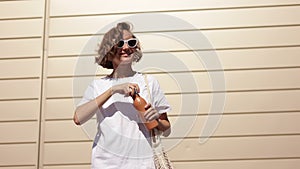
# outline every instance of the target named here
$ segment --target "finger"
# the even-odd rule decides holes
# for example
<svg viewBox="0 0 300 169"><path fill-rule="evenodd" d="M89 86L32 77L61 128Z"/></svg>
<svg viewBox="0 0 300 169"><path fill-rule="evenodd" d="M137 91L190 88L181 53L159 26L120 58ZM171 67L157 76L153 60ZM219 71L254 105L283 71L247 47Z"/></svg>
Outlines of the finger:
<svg viewBox="0 0 300 169"><path fill-rule="evenodd" d="M128 85L124 85L123 89L122 89L124 93L122 93L126 96L130 96L131 94L132 88Z"/></svg>
<svg viewBox="0 0 300 169"><path fill-rule="evenodd" d="M148 122L149 117L150 118L152 111L148 109L149 110L146 110L145 114L144 112L144 117Z"/></svg>
<svg viewBox="0 0 300 169"><path fill-rule="evenodd" d="M158 119L158 115L156 113L152 115L148 118L148 121L152 121L153 120Z"/></svg>
<svg viewBox="0 0 300 169"><path fill-rule="evenodd" d="M150 109L149 107L148 111L147 109L144 115L145 119L149 121L152 121L150 120L154 118L152 117L157 115L155 114L157 114L155 110L151 107Z"/></svg>
<svg viewBox="0 0 300 169"><path fill-rule="evenodd" d="M146 122L147 121L151 121L151 116L147 117L145 117Z"/></svg>
<svg viewBox="0 0 300 169"><path fill-rule="evenodd" d="M151 106L150 102L149 104L148 102L145 106L145 110L149 109Z"/></svg>
<svg viewBox="0 0 300 169"><path fill-rule="evenodd" d="M140 92L140 88L139 88L138 84L132 83L133 88L137 91L136 92L140 93L138 92Z"/></svg>
<svg viewBox="0 0 300 169"><path fill-rule="evenodd" d="M136 89L138 93L140 93L140 89L138 85L136 85Z"/></svg>
<svg viewBox="0 0 300 169"><path fill-rule="evenodd" d="M127 91L128 95L133 96L134 95L134 91L132 87L130 85L128 88L128 93Z"/></svg>
<svg viewBox="0 0 300 169"><path fill-rule="evenodd" d="M128 86L128 87L134 91L135 90L135 86L134 85L129 83Z"/></svg>

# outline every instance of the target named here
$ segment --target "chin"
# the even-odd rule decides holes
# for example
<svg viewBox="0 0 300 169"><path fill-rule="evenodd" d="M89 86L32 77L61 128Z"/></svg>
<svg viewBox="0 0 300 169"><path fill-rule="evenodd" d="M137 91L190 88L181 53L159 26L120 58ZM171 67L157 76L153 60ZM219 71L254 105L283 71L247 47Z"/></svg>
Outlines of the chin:
<svg viewBox="0 0 300 169"><path fill-rule="evenodd" d="M131 59L133 58L129 57L124 58L124 57L120 59L122 65L123 64L131 64L133 60Z"/></svg>
<svg viewBox="0 0 300 169"><path fill-rule="evenodd" d="M123 65L132 64L132 60L122 60L121 63Z"/></svg>

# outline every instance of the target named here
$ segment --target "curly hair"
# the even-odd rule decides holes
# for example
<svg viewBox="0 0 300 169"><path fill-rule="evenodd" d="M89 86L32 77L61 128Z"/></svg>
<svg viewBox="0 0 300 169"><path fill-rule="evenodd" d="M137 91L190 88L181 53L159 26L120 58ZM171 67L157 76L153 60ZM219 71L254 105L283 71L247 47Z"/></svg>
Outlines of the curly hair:
<svg viewBox="0 0 300 169"><path fill-rule="evenodd" d="M114 27L104 34L104 36L98 50L97 49L98 54L95 58L95 62L102 66L103 67L109 69L113 69L113 64L109 59L109 58L113 58L116 54L118 49L114 46L123 38L123 30L126 30L130 32L134 38L136 38L135 37L131 31L132 29L132 25L128 23L124 22L120 22L122 23L118 23L116 27ZM142 55L141 47L139 41L136 47L135 46L136 50L132 55L133 55L133 62L137 62L141 59Z"/></svg>

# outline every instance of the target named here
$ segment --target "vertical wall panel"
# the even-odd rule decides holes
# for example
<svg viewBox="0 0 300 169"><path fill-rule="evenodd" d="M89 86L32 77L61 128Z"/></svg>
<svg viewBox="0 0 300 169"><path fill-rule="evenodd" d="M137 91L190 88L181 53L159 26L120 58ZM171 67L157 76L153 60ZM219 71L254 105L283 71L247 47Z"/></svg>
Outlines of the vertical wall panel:
<svg viewBox="0 0 300 169"><path fill-rule="evenodd" d="M1 30L0 37L0 115L0 131L1 135L0 142L0 169L36 169L38 165L40 122L40 109L41 83L43 43L44 18L44 0L26 0L22 1L0 1L0 26Z"/></svg>

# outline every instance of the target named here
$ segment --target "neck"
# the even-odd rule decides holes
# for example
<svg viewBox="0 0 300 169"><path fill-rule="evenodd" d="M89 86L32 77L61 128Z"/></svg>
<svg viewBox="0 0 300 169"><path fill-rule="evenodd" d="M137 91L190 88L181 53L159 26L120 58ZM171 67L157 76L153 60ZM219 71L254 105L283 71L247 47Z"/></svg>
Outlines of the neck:
<svg viewBox="0 0 300 169"><path fill-rule="evenodd" d="M131 66L120 65L115 69L114 69L110 76L110 77L117 78L121 78L133 76L136 72L134 71L133 70Z"/></svg>

